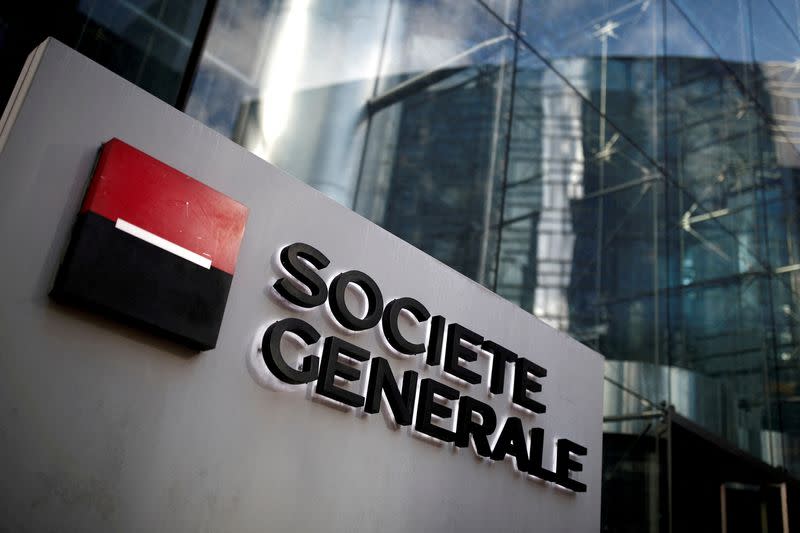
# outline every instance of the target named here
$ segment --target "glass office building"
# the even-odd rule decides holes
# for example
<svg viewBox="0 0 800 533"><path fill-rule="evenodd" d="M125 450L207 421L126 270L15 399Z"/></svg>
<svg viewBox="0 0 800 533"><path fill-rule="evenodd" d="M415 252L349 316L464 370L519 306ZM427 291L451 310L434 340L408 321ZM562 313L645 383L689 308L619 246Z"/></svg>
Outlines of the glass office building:
<svg viewBox="0 0 800 533"><path fill-rule="evenodd" d="M49 34L54 36L450 266L606 356L603 531L783 531L800 527L800 172L800 2L793 0L105 0L73 0L0 7L0 101L5 103L27 53Z"/></svg>

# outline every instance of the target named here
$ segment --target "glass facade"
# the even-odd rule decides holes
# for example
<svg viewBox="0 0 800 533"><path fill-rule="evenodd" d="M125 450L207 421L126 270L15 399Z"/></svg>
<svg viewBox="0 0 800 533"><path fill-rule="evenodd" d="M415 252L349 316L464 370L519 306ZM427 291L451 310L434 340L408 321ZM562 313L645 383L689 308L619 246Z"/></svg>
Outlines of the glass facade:
<svg viewBox="0 0 800 533"><path fill-rule="evenodd" d="M226 0L203 2L156 0L80 1L58 4L70 16L46 28L31 15L0 7L0 52L14 60L37 43L20 38L28 27L54 34L255 153L603 354L606 364L603 530L608 531L698 530L698 523L719 528L721 492L732 502L746 499L742 481L756 487L771 532L775 526L773 487L786 486L786 472L800 477L800 32L800 4L795 0ZM704 462L713 502L699 511L690 481L698 459L691 455L706 446L715 459ZM728 522L746 524L746 504L741 515L729 514ZM707 513L707 522L681 522Z"/></svg>
<svg viewBox="0 0 800 533"><path fill-rule="evenodd" d="M0 7L0 98L4 105L11 93L20 70L29 52L49 36L56 38L170 104L181 106L188 93L191 79L186 76L193 50L199 55L204 37L199 31L204 17L210 19L212 3L205 0L37 0L28 2L5 2Z"/></svg>

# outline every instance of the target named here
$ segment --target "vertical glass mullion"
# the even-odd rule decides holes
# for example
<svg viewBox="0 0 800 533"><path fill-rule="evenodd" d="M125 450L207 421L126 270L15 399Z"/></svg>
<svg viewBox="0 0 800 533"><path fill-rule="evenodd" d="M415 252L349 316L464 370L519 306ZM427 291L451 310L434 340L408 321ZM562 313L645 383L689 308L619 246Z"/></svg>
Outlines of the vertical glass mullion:
<svg viewBox="0 0 800 533"><path fill-rule="evenodd" d="M520 40L518 32L520 25L520 20L523 0L520 0L517 6L513 34L514 43L511 67L510 92L508 111L507 128L505 138L503 159L504 163L503 173L500 188L500 198L499 213L497 225L496 248L494 262L494 278L492 286L492 291L497 292L502 244L502 239L505 216L505 212L508 178L510 168L511 148L514 120L514 114L516 95L516 80L518 68Z"/></svg>
<svg viewBox="0 0 800 533"><path fill-rule="evenodd" d="M783 430L781 407L780 377L777 360L778 354L776 325L775 320L774 285L776 281L771 257L768 216L767 175L764 158L764 151L767 146L766 134L769 123L759 121L759 127L756 133L756 144L759 174L755 182L757 186L755 201L759 204L755 212L759 219L760 232L763 244L758 251L766 267L766 294L761 294L764 301L762 307L762 319L764 323L763 365L764 371L764 402L766 413L766 422L769 438L767 454L762 449L762 456L775 466L785 465L783 443L779 442L778 449L781 457L777 459L773 457L774 446L772 440L776 434L782 436ZM755 30L752 18L753 0L744 0L747 2L751 57L753 58L753 68L757 68L755 46ZM773 417L773 409L777 409L776 417ZM777 419L778 428L772 427ZM776 398L772 398L771 391L774 391Z"/></svg>

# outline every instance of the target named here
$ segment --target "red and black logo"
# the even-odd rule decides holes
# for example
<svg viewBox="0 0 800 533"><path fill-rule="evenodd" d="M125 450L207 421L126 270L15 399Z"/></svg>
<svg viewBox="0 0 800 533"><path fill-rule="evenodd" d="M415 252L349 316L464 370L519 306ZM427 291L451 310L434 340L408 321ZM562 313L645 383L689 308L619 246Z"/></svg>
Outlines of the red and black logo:
<svg viewBox="0 0 800 533"><path fill-rule="evenodd" d="M162 332L194 348L209 349L215 347L232 279L248 213L245 206L117 139L112 139L103 146L66 253L57 275L52 294L57 299L103 311Z"/></svg>

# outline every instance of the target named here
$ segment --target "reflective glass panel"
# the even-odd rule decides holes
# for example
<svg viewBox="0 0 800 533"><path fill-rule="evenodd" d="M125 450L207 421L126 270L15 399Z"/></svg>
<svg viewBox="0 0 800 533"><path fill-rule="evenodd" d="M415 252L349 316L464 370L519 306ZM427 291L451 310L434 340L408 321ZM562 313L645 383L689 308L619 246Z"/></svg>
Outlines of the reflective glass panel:
<svg viewBox="0 0 800 533"><path fill-rule="evenodd" d="M4 103L29 52L49 36L54 37L172 105L177 105L182 86L188 87L193 68L189 63L191 51L196 41L200 24L207 2L202 0L79 0L71 2L5 2L0 5L0 63L3 74L0 78L0 103Z"/></svg>
<svg viewBox="0 0 800 533"><path fill-rule="evenodd" d="M220 0L187 109L188 113L262 157L312 185L345 205L352 205L365 134L366 105L373 92L381 55L383 38L390 14L388 0L332 1L308 0L287 0L270 2L259 0Z"/></svg>
<svg viewBox="0 0 800 533"><path fill-rule="evenodd" d="M599 2L588 0L545 1L539 0L525 0L523 4L521 22L522 36L528 47L590 102L597 112L612 122L632 141L652 157L657 158L660 151L659 144L660 73L657 58L662 54L661 0L619 0Z"/></svg>
<svg viewBox="0 0 800 533"><path fill-rule="evenodd" d="M369 133L358 183L355 210L478 282L492 287L496 267L496 221L502 199L500 184L504 178L513 73L514 42L509 31L479 4L449 0L436 2L397 2L392 9L378 89L368 106ZM452 20L462 21L462 25L451 24Z"/></svg>

